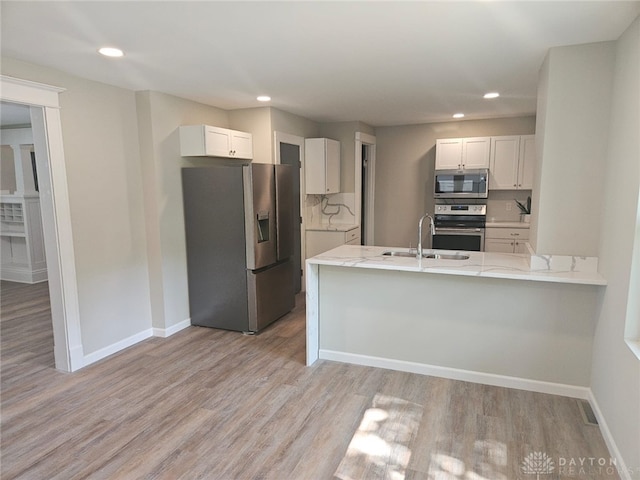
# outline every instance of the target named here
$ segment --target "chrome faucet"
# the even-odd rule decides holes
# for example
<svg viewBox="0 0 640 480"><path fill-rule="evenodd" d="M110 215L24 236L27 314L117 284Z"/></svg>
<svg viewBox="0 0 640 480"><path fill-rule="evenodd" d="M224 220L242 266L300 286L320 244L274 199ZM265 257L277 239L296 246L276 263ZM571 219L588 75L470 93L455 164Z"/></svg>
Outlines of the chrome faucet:
<svg viewBox="0 0 640 480"><path fill-rule="evenodd" d="M424 219L428 217L430 220L430 228L431 238L435 233L435 229L434 220L431 215L427 213L427 214L423 215L419 221L418 226L418 244L416 256L417 259L421 259L423 254L422 236L422 228Z"/></svg>

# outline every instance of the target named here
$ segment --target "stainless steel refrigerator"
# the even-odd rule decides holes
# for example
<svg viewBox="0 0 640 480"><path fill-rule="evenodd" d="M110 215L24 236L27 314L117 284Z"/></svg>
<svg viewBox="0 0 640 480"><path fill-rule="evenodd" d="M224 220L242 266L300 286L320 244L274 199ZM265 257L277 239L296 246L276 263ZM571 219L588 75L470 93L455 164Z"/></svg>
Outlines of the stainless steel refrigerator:
<svg viewBox="0 0 640 480"><path fill-rule="evenodd" d="M247 332L257 332L290 311L294 305L293 268L291 258L293 251L293 209L292 205L293 169L286 165L252 164L239 166L221 166L182 168L182 178L187 256L189 301L191 324Z"/></svg>

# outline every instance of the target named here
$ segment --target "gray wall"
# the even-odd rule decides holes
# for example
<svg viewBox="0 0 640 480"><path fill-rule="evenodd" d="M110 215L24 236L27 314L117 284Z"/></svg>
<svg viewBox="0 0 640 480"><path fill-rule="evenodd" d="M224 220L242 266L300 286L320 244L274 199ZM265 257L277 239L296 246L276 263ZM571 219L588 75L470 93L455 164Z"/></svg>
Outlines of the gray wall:
<svg viewBox="0 0 640 480"><path fill-rule="evenodd" d="M2 57L2 74L66 88L60 96L62 130L68 185L78 289L80 322L84 354L88 355L149 329L151 322L142 174L141 170L135 97L134 92L72 76L55 70Z"/></svg>
<svg viewBox="0 0 640 480"><path fill-rule="evenodd" d="M596 228L601 232L599 251L600 271L608 281L594 339L591 387L607 425L628 467L635 470L631 478L640 478L640 360L633 354L624 341L625 332L640 348L640 317L639 313L640 293L640 168L640 18L637 18L616 44L616 63L613 72L613 87L611 121L608 129L608 149L604 157L607 172L601 181L603 186L603 216Z"/></svg>
<svg viewBox="0 0 640 480"><path fill-rule="evenodd" d="M228 127L227 111L162 93L145 91L136 93L140 140L145 206L145 218L149 264L149 277L154 328L165 329L189 319L186 256L181 178L181 167L191 165L209 165L217 160L204 158L184 158L180 156L178 127L182 125L207 124Z"/></svg>
<svg viewBox="0 0 640 480"><path fill-rule="evenodd" d="M378 127L375 132L376 136L375 233L375 244L383 246L417 246L417 221L426 212L433 212L433 176L435 165L435 139L480 136L518 135L535 134L535 116L525 117L479 120L387 127Z"/></svg>

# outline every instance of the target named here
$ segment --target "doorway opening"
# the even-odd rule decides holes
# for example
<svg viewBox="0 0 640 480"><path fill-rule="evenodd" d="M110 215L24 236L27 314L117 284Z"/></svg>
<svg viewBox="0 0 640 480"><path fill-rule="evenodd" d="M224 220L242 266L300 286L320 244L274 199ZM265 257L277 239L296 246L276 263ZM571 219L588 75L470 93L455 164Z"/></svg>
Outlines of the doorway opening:
<svg viewBox="0 0 640 480"><path fill-rule="evenodd" d="M0 100L29 107L34 146L45 250L53 330L55 366L58 370L72 372L84 366L84 359L80 329L78 296L70 210L59 106L59 93L65 90L60 88L2 75L0 79Z"/></svg>
<svg viewBox="0 0 640 480"><path fill-rule="evenodd" d="M355 145L355 176L356 184L355 188L356 202L356 218L359 219L361 230L361 245L374 245L374 219L375 169L376 147L376 137L371 135L360 132L356 132Z"/></svg>
<svg viewBox="0 0 640 480"><path fill-rule="evenodd" d="M300 292L304 289L304 254L305 250L304 239L304 217L301 213L303 209L304 187L303 174L304 138L280 132L275 132L275 162L278 164L284 164L292 166L296 171L293 176L294 178L294 185L292 191L293 212L294 220L294 249L293 260L294 290L296 294Z"/></svg>

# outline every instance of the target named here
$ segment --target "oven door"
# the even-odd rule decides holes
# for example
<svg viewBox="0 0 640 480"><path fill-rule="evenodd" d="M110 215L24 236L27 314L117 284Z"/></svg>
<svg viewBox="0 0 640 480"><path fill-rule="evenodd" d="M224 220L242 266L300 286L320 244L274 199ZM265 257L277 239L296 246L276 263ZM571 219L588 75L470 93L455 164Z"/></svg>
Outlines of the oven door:
<svg viewBox="0 0 640 480"><path fill-rule="evenodd" d="M432 249L439 249L461 251L484 251L484 246L485 228L457 228L437 227L433 236Z"/></svg>

